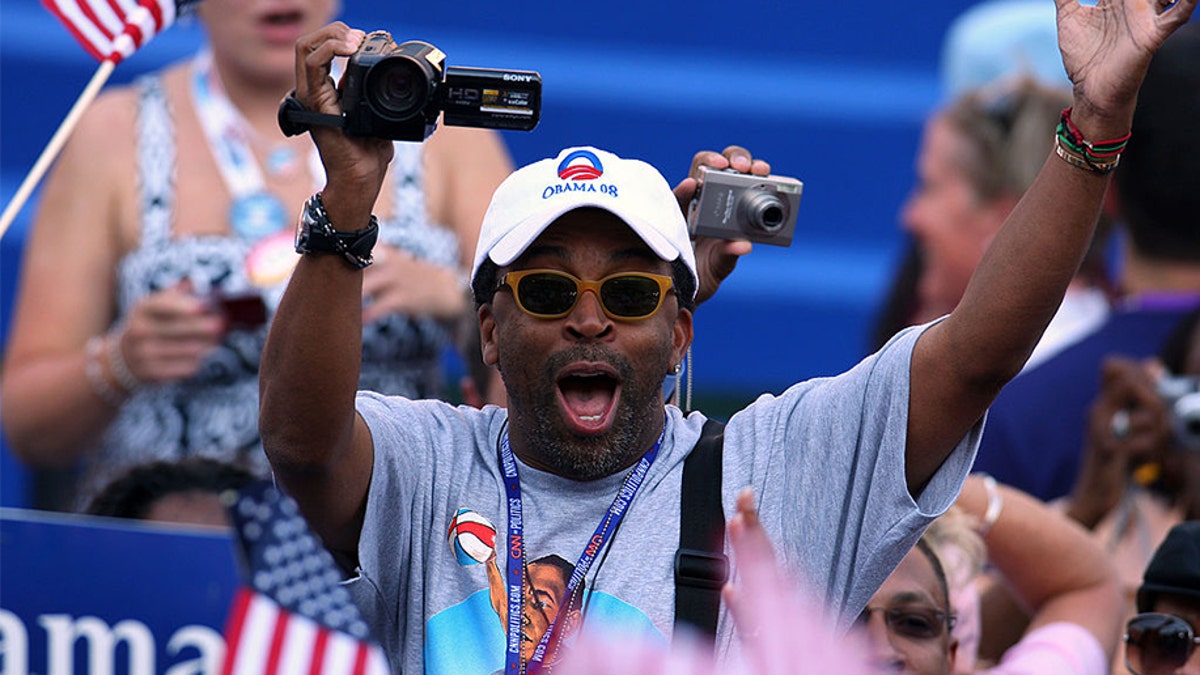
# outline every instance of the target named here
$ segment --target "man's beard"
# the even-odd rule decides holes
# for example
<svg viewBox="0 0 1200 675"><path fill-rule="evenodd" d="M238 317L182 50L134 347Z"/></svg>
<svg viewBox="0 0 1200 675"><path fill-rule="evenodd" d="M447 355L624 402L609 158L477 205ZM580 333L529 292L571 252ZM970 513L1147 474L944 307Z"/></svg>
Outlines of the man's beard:
<svg viewBox="0 0 1200 675"><path fill-rule="evenodd" d="M639 373L628 360L600 346L591 345L574 347L555 354L546 360L536 384L525 391L509 389L510 415L528 420L531 425L526 437L536 445L535 453L538 459L558 475L580 481L593 480L612 475L629 466L649 448L640 446L639 439L648 424L661 423L663 413L660 400L662 382L647 373ZM568 364L581 360L607 363L617 371L621 382L621 391L610 432L597 436L578 436L565 426L559 404L556 374ZM659 417L648 419L650 410L659 410ZM513 411L532 411L530 416L513 414Z"/></svg>

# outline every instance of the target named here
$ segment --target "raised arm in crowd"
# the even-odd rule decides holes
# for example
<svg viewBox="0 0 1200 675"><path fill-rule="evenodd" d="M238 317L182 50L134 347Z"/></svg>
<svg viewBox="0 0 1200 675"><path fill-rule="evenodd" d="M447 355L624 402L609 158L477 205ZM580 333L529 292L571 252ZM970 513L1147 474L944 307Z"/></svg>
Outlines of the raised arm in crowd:
<svg viewBox="0 0 1200 675"><path fill-rule="evenodd" d="M563 631L614 616L670 639L673 527L679 513L679 476L706 420L664 404L661 385L691 345L696 292L715 261L726 274L736 254L697 257L678 204L695 185L687 180L673 193L652 166L582 146L519 169L498 188L484 218L471 274L485 362L499 366L509 408L468 409L359 392L362 265L370 260L371 210L393 151L388 142L312 127L329 179L303 212L309 250L297 266L273 323L262 361L261 431L274 471L329 547L355 559L394 664L431 673L472 658L480 672L553 660ZM1005 382L1018 373L1054 313L1088 246L1117 149L1128 131L1139 85L1153 51L1191 14L1196 0L1182 0L1166 8L1140 0L1106 0L1095 6L1057 0L1060 43L1075 98L1057 147L988 250L957 309L940 322L903 331L881 350L841 376L799 382L778 396L765 396L731 417L724 431L723 507L732 514L738 487L753 486L766 531L788 567L804 572L847 626L932 520L953 502L973 459L985 410ZM336 22L298 41L296 98L310 111L340 113L330 63L355 52L364 33ZM492 603L471 601L489 583L479 562L490 559L496 545L506 551L507 621L497 619ZM767 166L737 147L698 156L700 163L764 173ZM552 553L575 572L555 591L541 589L533 566ZM724 611L715 638L723 651L734 638ZM477 628L465 642L448 637L469 618ZM468 519L484 536L460 539L454 533ZM543 591L561 608L543 623L531 615L547 611ZM566 179L576 165L587 165L581 182ZM599 521L592 547L584 524Z"/></svg>

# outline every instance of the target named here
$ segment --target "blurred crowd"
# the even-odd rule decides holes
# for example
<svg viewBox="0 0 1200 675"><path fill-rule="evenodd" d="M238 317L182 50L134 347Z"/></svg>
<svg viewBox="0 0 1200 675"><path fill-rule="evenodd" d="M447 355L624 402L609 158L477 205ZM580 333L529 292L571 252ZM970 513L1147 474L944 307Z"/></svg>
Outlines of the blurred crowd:
<svg viewBox="0 0 1200 675"><path fill-rule="evenodd" d="M804 583L780 572L752 495L742 495L728 533L737 572L724 593L743 643L719 669L703 636L683 634L672 651L581 636L562 673L784 672L1029 673L1200 673L1200 308L1200 26L1186 24L1156 52L1137 98L1132 130L1097 219L1096 234L1041 341L988 410L972 473L952 506L934 521L848 626L825 614ZM295 41L336 18L336 0L307 0L282 9L234 0L206 0L197 9L209 40L195 57L102 95L85 117L49 177L32 229L3 367L3 429L11 448L39 477L44 506L100 516L224 526L220 494L272 474L259 432L260 358L293 267L294 212L327 177L310 140L282 136L276 118L279 101L296 87ZM1055 152L1054 138L1073 96L1057 47L1054 5L1036 0L989 0L957 20L943 53L946 98L925 124L911 195L897 214L908 243L868 339L874 352L908 327L937 322L958 307L997 233ZM412 399L439 399L476 408L507 403L501 375L480 353L479 313L468 283L489 196L514 169L496 131L444 127L422 144L398 142L374 211L382 222L373 264L363 276L360 388ZM462 382L447 382L441 355L457 349L467 368Z"/></svg>

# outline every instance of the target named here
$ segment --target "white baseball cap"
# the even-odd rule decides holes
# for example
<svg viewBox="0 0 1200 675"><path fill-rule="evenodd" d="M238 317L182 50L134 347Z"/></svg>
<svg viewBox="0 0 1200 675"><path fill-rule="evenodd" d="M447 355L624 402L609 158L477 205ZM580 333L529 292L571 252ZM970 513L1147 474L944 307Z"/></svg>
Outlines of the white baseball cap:
<svg viewBox="0 0 1200 675"><path fill-rule="evenodd" d="M494 194L482 224L472 270L472 281L484 260L489 258L500 267L515 261L547 227L565 213L579 208L594 207L609 211L627 224L662 260L671 261L681 257L698 285L695 257L686 223L679 204L666 180L655 168L643 161L623 158L593 147L573 147L562 150L557 157L544 159L520 168L503 181Z"/></svg>

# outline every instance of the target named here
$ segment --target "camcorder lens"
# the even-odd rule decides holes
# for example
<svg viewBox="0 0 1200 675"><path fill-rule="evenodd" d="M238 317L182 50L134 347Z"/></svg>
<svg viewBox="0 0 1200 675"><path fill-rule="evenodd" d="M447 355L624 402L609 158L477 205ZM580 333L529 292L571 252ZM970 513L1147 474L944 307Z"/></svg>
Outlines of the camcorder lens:
<svg viewBox="0 0 1200 675"><path fill-rule="evenodd" d="M403 120L422 110L428 97L429 87L428 80L417 64L404 57L386 58L370 68L365 83L365 92L367 100L380 116L394 120Z"/></svg>

